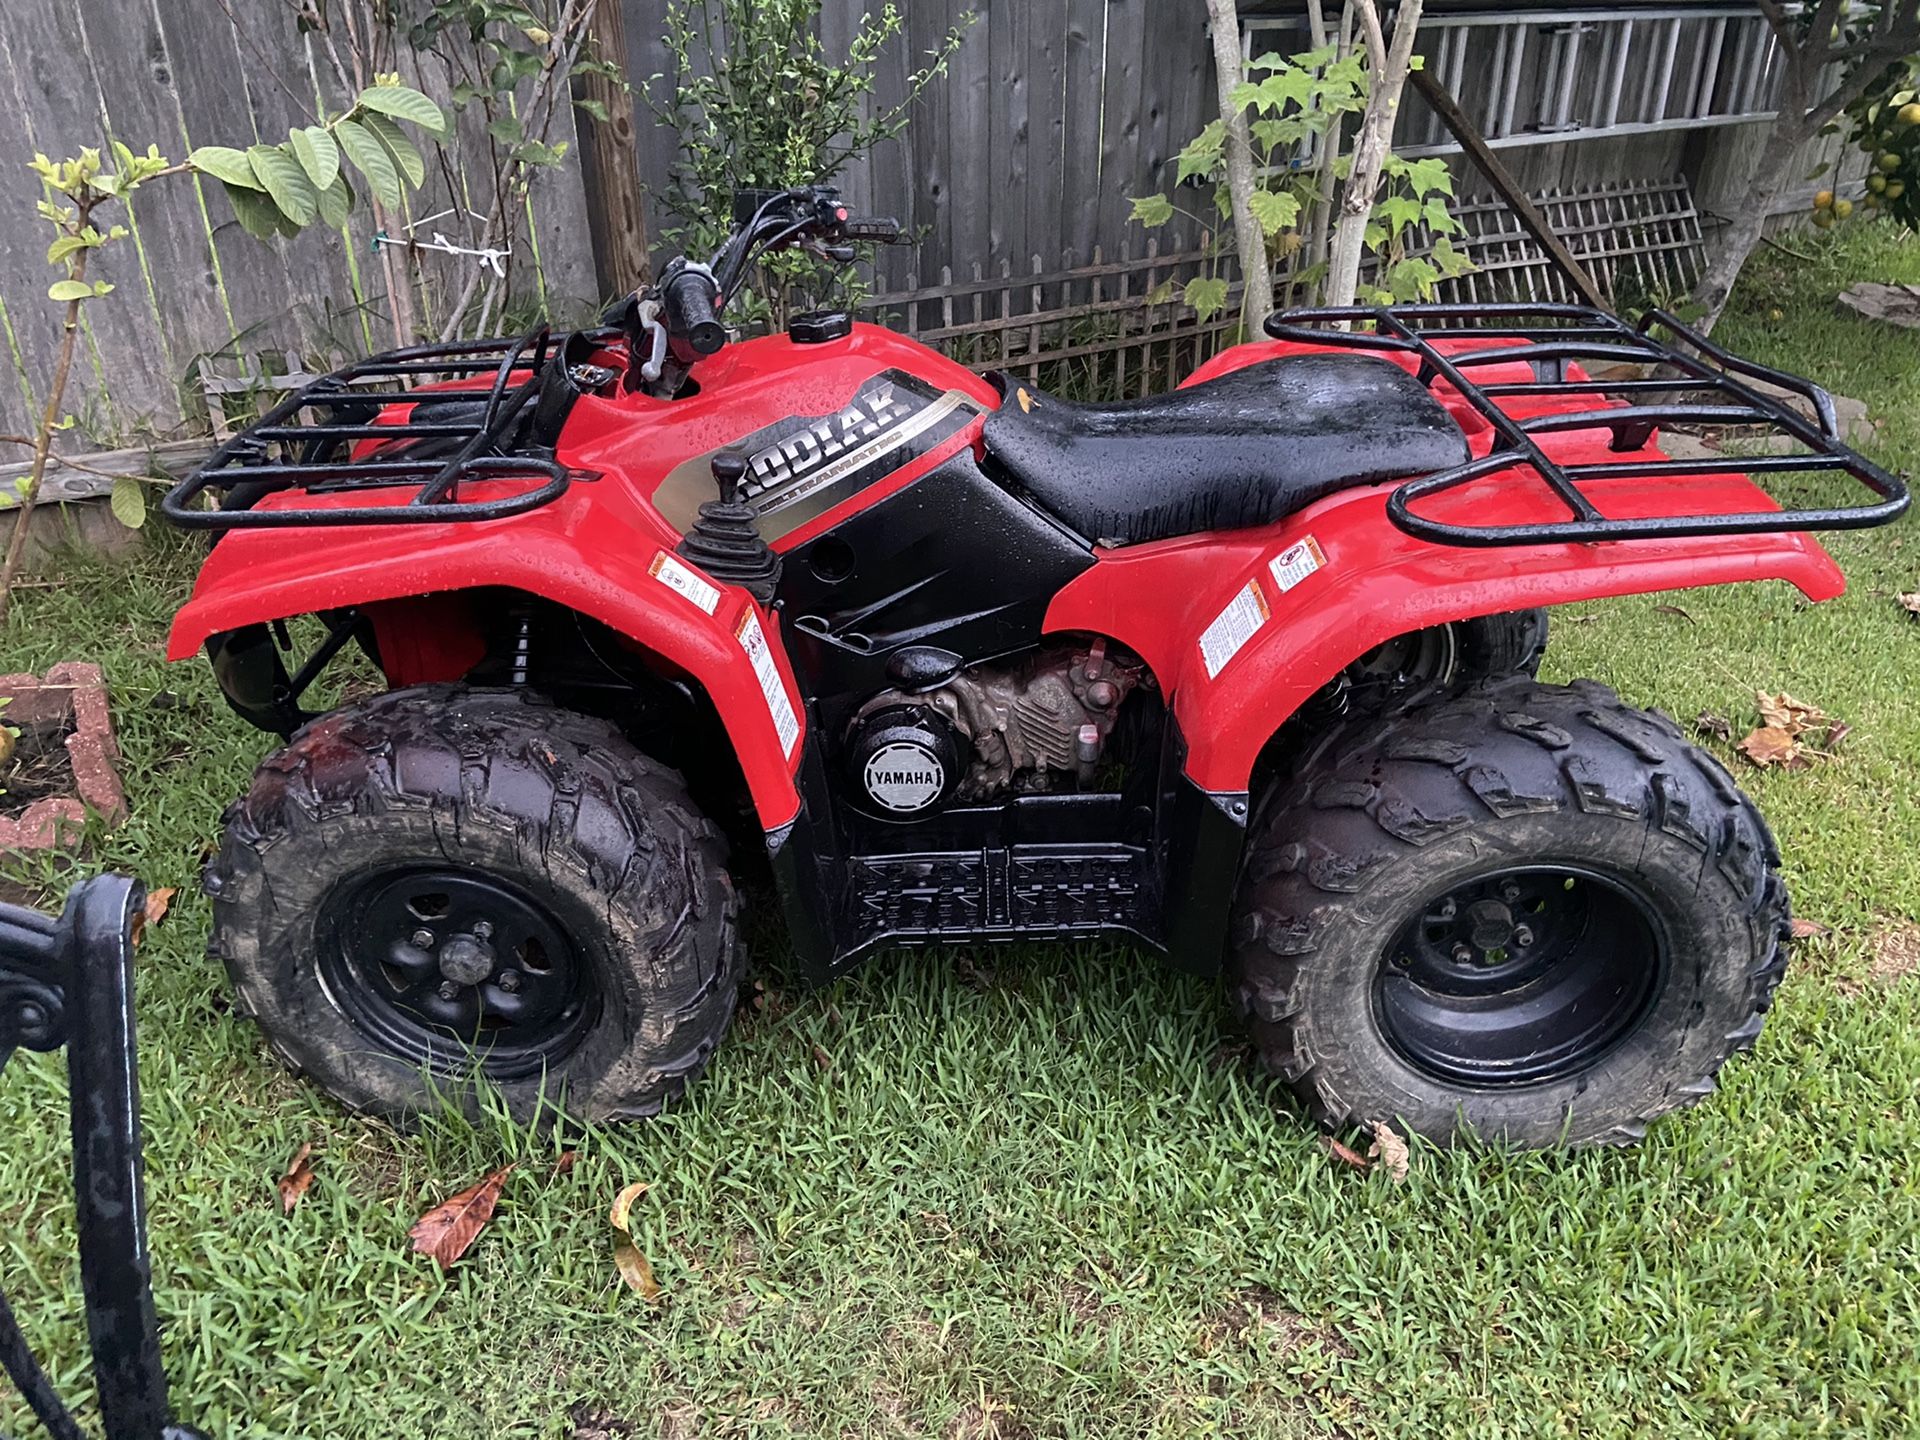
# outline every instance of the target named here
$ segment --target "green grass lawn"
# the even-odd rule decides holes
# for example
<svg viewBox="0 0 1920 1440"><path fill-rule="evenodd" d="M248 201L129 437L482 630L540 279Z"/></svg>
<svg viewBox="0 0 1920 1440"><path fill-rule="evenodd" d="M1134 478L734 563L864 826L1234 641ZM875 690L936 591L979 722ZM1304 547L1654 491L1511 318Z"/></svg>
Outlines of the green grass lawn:
<svg viewBox="0 0 1920 1440"><path fill-rule="evenodd" d="M554 1146L501 1127L438 1123L411 1137L351 1118L271 1064L202 953L209 913L195 886L203 850L266 743L225 711L203 664L165 665L163 630L191 581L192 553L164 537L131 567L75 566L62 588L28 590L0 639L0 672L97 657L111 682L134 814L92 841L87 866L127 868L180 893L141 951L139 1007L157 1287L180 1414L218 1437L889 1435L987 1436L1908 1435L1920 1432L1920 975L1897 973L1902 927L1920 916L1920 630L1893 597L1920 588L1920 549L1907 526L1832 542L1853 587L1841 602L1811 608L1783 585L1613 601L1557 613L1549 676L1599 675L1640 703L1751 722L1753 689L1788 690L1854 725L1843 758L1800 773L1741 773L1778 828L1798 909L1833 932L1803 945L1757 1053L1729 1066L1719 1093L1624 1154L1415 1153L1407 1184L1337 1166L1310 1128L1222 1037L1219 989L1105 946L885 956L823 994L791 993L769 927L758 927L769 1003L743 1017L691 1101L658 1122L588 1139L570 1173L553 1179ZM1872 328L1831 303L1851 278L1920 281L1920 243L1863 231L1803 266L1764 251L1722 336L1757 357L1806 372L1872 405L1888 464L1920 473L1920 335ZM83 1372L59 1061L22 1055L0 1082L0 1275L33 1336L71 1387ZM423 1209L510 1159L520 1160L491 1227L449 1278L407 1250L406 1229ZM665 1289L657 1309L619 1286L605 1211L623 1183L645 1179L635 1230ZM304 1206L283 1218L273 1180L303 1141L316 1145L318 1175ZM9 858L0 876L51 896L67 877ZM0 1424L25 1429L17 1401L0 1400Z"/></svg>

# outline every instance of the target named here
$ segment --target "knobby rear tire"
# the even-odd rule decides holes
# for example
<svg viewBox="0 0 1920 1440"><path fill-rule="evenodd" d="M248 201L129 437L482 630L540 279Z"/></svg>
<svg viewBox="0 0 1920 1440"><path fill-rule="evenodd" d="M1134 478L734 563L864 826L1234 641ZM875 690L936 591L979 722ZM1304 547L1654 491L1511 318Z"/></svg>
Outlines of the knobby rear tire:
<svg viewBox="0 0 1920 1440"><path fill-rule="evenodd" d="M1255 818L1233 932L1234 990L1263 1065L1287 1083L1318 1122L1337 1131L1385 1120L1443 1143L1470 1135L1520 1146L1623 1144L1639 1140L1656 1117L1712 1093L1721 1064L1755 1042L1787 961L1790 912L1777 849L1764 820L1717 760L1686 741L1666 716L1634 709L1593 681L1560 688L1517 677L1474 685L1463 695L1339 727L1319 738L1290 776L1278 780ZM1643 897L1669 942L1666 971L1636 1028L1582 1072L1535 1084L1474 1086L1439 1077L1395 1046L1382 1021L1377 977L1393 936L1463 876L1555 862L1614 877Z"/></svg>

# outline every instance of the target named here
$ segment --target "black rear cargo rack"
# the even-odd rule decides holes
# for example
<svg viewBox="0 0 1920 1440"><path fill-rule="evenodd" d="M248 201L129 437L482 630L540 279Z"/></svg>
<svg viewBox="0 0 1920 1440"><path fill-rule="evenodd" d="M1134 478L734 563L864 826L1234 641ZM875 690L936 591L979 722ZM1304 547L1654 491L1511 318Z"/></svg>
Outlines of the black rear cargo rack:
<svg viewBox="0 0 1920 1440"><path fill-rule="evenodd" d="M558 357L567 344L542 325L522 336L400 348L348 366L298 389L224 444L164 497L161 513L178 526L205 529L431 523L501 519L557 500L575 476L552 458L550 446L572 386ZM255 508L259 500L290 489L317 495L378 491L382 503L291 508ZM461 491L471 483L525 481L514 493L487 499L467 498ZM414 388L490 375L491 385L448 389ZM382 410L395 404L414 407L402 422L376 423ZM218 494L219 508L201 508L201 495ZM415 491L404 503L394 503L397 486Z"/></svg>
<svg viewBox="0 0 1920 1440"><path fill-rule="evenodd" d="M1601 310L1562 304L1419 304L1386 308L1351 307L1292 310L1269 318L1265 329L1274 339L1416 355L1423 385L1443 377L1494 429L1493 449L1482 458L1402 484L1388 497L1387 514L1401 530L1433 543L1480 547L1871 527L1888 523L1905 512L1910 499L1904 481L1852 450L1841 436L1831 397L1810 381L1735 356L1663 311L1650 311L1636 328ZM1608 517L1580 487L1584 481L1788 472L1840 472L1857 479L1879 499L1865 506L1726 514L1685 513L1684 485L1676 486L1676 514L1633 518ZM1533 473L1568 509L1571 519L1552 523L1465 525L1414 514L1411 504L1502 472ZM1660 426L1703 427L1798 443L1799 452L1693 458L1637 457ZM1562 464L1549 457L1536 438L1553 432L1610 428L1619 462ZM1591 396L1593 404L1518 418L1500 407L1501 398ZM1623 379L1574 378L1569 364L1651 365L1647 376ZM1533 380L1476 384L1470 371L1518 361L1531 365ZM1812 419L1750 382L1758 382L1806 400ZM1674 344L1655 336L1656 327L1674 337Z"/></svg>

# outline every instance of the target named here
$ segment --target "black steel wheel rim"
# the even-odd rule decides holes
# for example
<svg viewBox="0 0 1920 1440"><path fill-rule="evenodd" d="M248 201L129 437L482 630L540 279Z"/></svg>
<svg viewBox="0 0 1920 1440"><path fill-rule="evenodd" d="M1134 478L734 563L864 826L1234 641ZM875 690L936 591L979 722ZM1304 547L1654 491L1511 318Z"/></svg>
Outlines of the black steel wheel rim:
<svg viewBox="0 0 1920 1440"><path fill-rule="evenodd" d="M569 1055L599 1016L600 991L589 957L548 907L516 883L477 869L445 865L383 868L358 875L336 890L323 907L318 937L318 972L331 998L354 1025L389 1052L420 1066L445 1071L472 1058L490 1079L514 1079L537 1073Z"/></svg>
<svg viewBox="0 0 1920 1440"><path fill-rule="evenodd" d="M1458 636L1453 625L1440 625L1394 637L1366 653L1347 667L1345 675L1355 690L1393 694L1432 683L1451 680L1458 663Z"/></svg>
<svg viewBox="0 0 1920 1440"><path fill-rule="evenodd" d="M1397 931L1381 959L1374 988L1375 1013L1386 1041L1411 1065L1439 1079L1481 1088L1551 1083L1590 1070L1632 1034L1648 1014L1668 971L1668 947L1663 926L1649 902L1623 881L1577 866L1541 866L1506 870L1473 878L1427 899Z"/></svg>

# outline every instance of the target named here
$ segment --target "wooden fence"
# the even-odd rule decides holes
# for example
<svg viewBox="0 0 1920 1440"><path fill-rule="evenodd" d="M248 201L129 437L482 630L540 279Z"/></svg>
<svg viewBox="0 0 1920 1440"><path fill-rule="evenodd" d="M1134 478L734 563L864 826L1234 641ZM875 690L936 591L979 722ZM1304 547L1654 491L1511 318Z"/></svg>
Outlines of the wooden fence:
<svg viewBox="0 0 1920 1440"><path fill-rule="evenodd" d="M43 261L51 230L34 212L35 182L20 162L37 150L60 156L111 137L179 159L200 143L245 144L280 139L292 123L311 123L319 94L339 105L326 60L296 23L297 7L289 0L8 0L0 10L0 102L12 109L0 203L0 334L7 346L0 383L0 433L21 434L37 417L59 339L59 310L45 296L55 271ZM316 361L362 353L383 339L373 297L385 298L364 209L342 233L317 229L290 240L260 241L243 233L218 185L174 176L141 191L128 208L133 237L102 251L90 274L115 284L113 296L86 306L84 342L67 406L78 422L62 446L76 450L177 431L193 406L191 376L203 354L298 351ZM513 262L522 285L535 299L593 298L594 273L577 170L540 172L527 207L533 236ZM468 184L486 155L486 139L470 117L409 208L424 218L489 190ZM419 261L429 299L437 282L456 286L473 262L426 254ZM411 69L408 80L443 98L451 88L447 76ZM465 235L458 213L423 227ZM563 109L555 140L574 141L573 117Z"/></svg>
<svg viewBox="0 0 1920 1440"><path fill-rule="evenodd" d="M1052 266L1036 253L1020 271L1004 259L990 276L976 263L960 279L945 265L932 285L910 275L902 289L870 297L861 308L865 316L915 336L979 370L1007 369L1045 388L1080 398L1119 398L1172 388L1238 329L1242 286L1232 257L1212 258L1204 245L1165 251L1151 238L1136 253L1124 241L1113 258L1097 249L1081 264L1069 250ZM1685 179L1548 191L1533 197L1560 235L1615 302L1624 305L1676 298L1688 292L1703 263L1700 220ZM1436 299L1462 301L1575 300L1570 284L1501 202L1479 200L1454 207L1466 234L1455 242L1476 269L1440 286ZM1204 323L1177 297L1185 282L1205 272L1229 279L1228 307ZM1423 230L1412 237L1411 253L1423 253L1433 238Z"/></svg>
<svg viewBox="0 0 1920 1440"><path fill-rule="evenodd" d="M890 107L950 26L967 27L947 77L926 91L906 131L842 177L854 208L897 216L919 237L916 246L883 252L874 282L919 328L937 330L995 320L1004 298L1014 316L1045 306L1073 317L939 337L993 360L1003 344L1030 366L1075 366L1091 384L1129 389L1179 363L1206 334L1183 335L1151 356L1135 347L1133 307L1162 277L1190 274L1195 235L1144 231L1128 219L1131 197L1170 187L1175 155L1213 112L1213 69L1198 0L912 0L905 43L886 52L872 105ZM217 186L178 179L136 197L134 241L107 251L99 272L118 292L93 307L70 408L80 423L61 444L76 451L199 424L198 358L212 354L241 374L285 367L288 351L312 367L384 342L375 311L384 303L364 215L346 230L262 243L242 233ZM14 151L64 153L108 135L179 157L198 143L275 139L307 112L328 71L290 0L9 0L0 10L0 96L20 114ZM1673 131L1507 152L1510 164L1606 271L1621 259L1606 252L1621 198L1599 196L1600 182L1698 168L1701 132ZM31 179L19 169L0 191L0 334L10 375L0 375L0 434L28 431L58 338L57 311L46 299L45 226L33 216ZM540 173L528 208L533 237L514 262L528 297L572 318L598 303L584 189L574 165ZM1459 209L1475 236L1481 294L1544 265L1493 206ZM660 101L673 65L662 37L666 0L608 0L622 5L632 83ZM636 99L637 149L657 242L679 135ZM485 153L469 117L448 172L434 171L410 214L428 216L467 196L467 158ZM867 0L827 0L820 23L827 48L842 48ZM429 283L447 284L470 262L428 254L419 258ZM1172 305L1147 307L1152 334L1179 329ZM444 97L447 77L410 72L409 80ZM930 293L945 275L960 285L949 306Z"/></svg>

